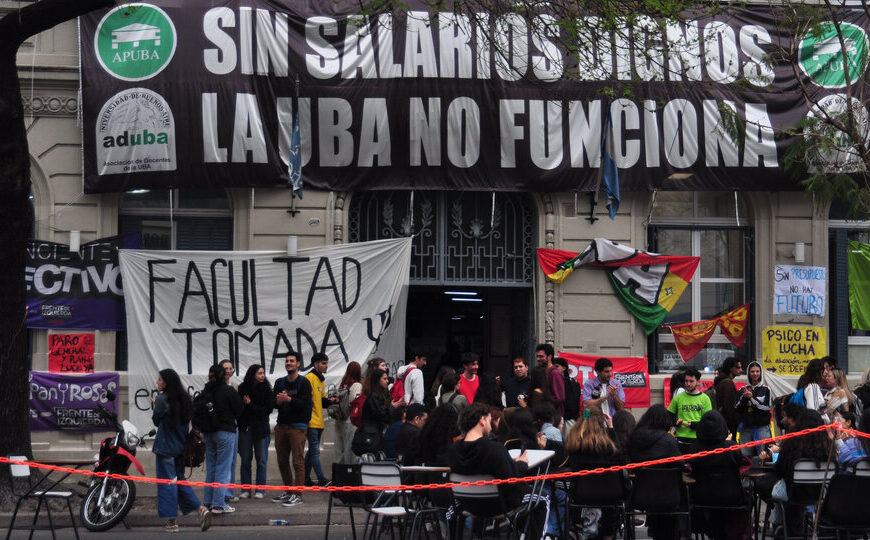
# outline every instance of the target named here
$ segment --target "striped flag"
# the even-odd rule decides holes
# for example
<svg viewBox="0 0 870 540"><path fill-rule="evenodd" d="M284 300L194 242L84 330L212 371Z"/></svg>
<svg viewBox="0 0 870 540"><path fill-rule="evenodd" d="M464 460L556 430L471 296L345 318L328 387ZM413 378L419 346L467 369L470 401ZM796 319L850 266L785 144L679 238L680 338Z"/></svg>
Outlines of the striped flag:
<svg viewBox="0 0 870 540"><path fill-rule="evenodd" d="M674 306L688 285L700 261L700 257L660 255L639 250L597 237L583 253L549 249L538 249L539 264L544 272L552 281L560 283L577 267L587 265L607 268L611 284L627 309L636 317L647 334L652 333L661 323Z"/></svg>

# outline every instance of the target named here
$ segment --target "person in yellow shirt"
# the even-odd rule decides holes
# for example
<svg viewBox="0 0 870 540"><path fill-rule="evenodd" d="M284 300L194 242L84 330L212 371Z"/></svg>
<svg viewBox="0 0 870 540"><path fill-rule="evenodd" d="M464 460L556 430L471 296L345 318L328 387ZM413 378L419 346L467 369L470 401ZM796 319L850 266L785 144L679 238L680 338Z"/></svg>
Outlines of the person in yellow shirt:
<svg viewBox="0 0 870 540"><path fill-rule="evenodd" d="M305 376L311 385L313 406L307 432L308 449L305 455L305 486L314 485L311 479L311 471L313 467L319 485L324 486L330 484L323 472L320 460L320 441L325 426L324 421L324 410L337 398L328 398L324 381L329 361L327 355L323 353L317 353L312 356L312 368Z"/></svg>

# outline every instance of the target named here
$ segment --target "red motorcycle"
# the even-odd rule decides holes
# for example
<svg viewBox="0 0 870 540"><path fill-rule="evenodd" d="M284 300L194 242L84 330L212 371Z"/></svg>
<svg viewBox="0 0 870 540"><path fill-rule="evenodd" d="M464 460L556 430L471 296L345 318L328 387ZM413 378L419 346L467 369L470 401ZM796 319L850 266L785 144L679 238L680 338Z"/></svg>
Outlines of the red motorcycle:
<svg viewBox="0 0 870 540"><path fill-rule="evenodd" d="M90 531L106 531L123 521L134 503L136 491L134 482L105 477L93 477L81 504L80 517L83 524ZM135 456L138 446L144 446L144 438L140 437L137 429L128 419L118 423L117 415L99 405L100 413L115 426L116 434L103 440L96 461L94 471L126 475L131 464L144 476L144 468ZM109 391L108 396L109 400L114 401L115 395Z"/></svg>

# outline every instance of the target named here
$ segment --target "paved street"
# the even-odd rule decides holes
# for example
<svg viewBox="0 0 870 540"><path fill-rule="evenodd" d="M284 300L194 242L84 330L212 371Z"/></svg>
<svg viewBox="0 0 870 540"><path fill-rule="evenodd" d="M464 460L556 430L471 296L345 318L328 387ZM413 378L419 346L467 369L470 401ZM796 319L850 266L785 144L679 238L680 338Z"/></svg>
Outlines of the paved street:
<svg viewBox="0 0 870 540"><path fill-rule="evenodd" d="M132 534L134 538L141 538L161 536L179 540L183 539L236 540L240 538L287 539L289 535L295 540L322 540L324 535L324 526L308 525L291 526L222 526L218 525L210 529L207 533L203 533L194 527L183 527L178 534L167 535L161 527L137 527L127 531L122 527L102 533L95 533L80 529L80 536L82 540L129 540ZM341 526L330 529L330 539L342 540L352 538L349 527ZM72 529L65 529L57 532L57 539L62 540L67 540L75 538ZM52 538L49 531L34 533L34 539L38 540ZM27 537L27 531L20 531L12 535L13 540L19 540ZM362 534L361 529L358 534Z"/></svg>

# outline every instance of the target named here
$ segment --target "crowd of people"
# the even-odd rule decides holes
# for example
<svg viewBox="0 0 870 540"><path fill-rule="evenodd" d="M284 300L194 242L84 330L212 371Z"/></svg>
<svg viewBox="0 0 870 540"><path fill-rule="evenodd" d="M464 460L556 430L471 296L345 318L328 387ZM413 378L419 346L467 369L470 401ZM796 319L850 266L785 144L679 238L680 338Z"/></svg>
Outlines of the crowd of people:
<svg viewBox="0 0 870 540"><path fill-rule="evenodd" d="M426 388L424 373L429 361L424 353L415 353L391 378L385 359L371 358L364 367L351 361L335 391L328 393L323 379L330 362L325 354L315 354L307 374L300 373L302 355L290 352L285 359L286 375L270 384L261 365L251 365L237 389L231 385L232 363L213 365L203 392L215 421L210 427L200 426L206 446L206 482L233 483L234 459L240 458L240 484L265 485L269 445L273 439L283 486L329 485L319 460L326 415L334 419L335 462L352 464L368 459L391 459L406 465L440 465L459 473L488 474L500 479L530 474L526 450L552 450L548 470L578 470L657 459L769 438L772 418L787 432L837 421L870 433L870 414L862 414L865 403L870 404L870 369L853 392L833 358L811 360L793 395L773 399L757 361L746 365L748 384L739 389L734 379L744 373L744 363L736 357L724 361L711 387L702 391L702 373L690 366L672 376L670 406L652 405L638 421L625 407L625 393L608 358L595 362L595 372L581 387L572 376L567 362L554 356L553 346L537 345L534 370L522 356L512 360L513 375L506 380L481 372L479 355L463 353L460 370L442 365ZM701 477L739 475L755 460L775 460L772 474L756 483L763 499L786 502L795 460L805 458L826 461L833 447L844 470L867 457L870 441L831 430L785 441L782 445L760 445L688 462L686 472ZM196 409L173 369L160 372L153 420L159 431L154 445L160 478L184 478L179 456ZM243 497L264 498L263 490L234 492L221 488L206 488L202 505L190 488L160 484L158 511L169 532L177 530L177 510L200 513L202 529L207 529L212 515L235 511L230 503ZM564 522L580 520L603 538L612 538L621 524L612 510L572 517L565 511L567 493L551 485L544 490L551 511L529 513L532 535L560 536ZM719 539L744 537L747 520L713 514L692 517L693 527ZM679 519L649 516L646 522L651 538L674 538L683 524ZM501 486L505 502L518 506L530 492L528 483ZM286 507L303 503L301 491L290 490L271 499ZM275 409L278 413L273 437L268 420ZM773 521L793 518L774 515ZM513 459L509 449L521 450Z"/></svg>

